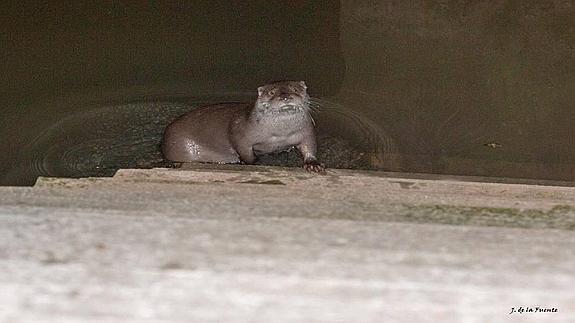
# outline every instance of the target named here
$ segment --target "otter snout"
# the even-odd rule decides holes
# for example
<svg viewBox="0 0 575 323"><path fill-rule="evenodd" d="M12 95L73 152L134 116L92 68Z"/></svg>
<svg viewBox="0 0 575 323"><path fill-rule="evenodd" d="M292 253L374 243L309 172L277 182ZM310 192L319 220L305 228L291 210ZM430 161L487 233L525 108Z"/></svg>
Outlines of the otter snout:
<svg viewBox="0 0 575 323"><path fill-rule="evenodd" d="M307 108L307 95L305 83L292 81L282 81L262 86L258 88L258 98L256 105L261 113L268 114L266 113L275 114L291 114L299 112L304 112Z"/></svg>

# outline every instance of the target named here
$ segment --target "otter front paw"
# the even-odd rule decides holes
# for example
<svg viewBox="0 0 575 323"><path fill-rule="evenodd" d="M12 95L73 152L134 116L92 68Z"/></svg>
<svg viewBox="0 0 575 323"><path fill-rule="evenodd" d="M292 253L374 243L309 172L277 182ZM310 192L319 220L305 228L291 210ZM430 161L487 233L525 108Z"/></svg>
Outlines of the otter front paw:
<svg viewBox="0 0 575 323"><path fill-rule="evenodd" d="M319 162L316 160L310 160L312 161L308 161L304 162L304 166L303 167L304 169L310 172L318 173L324 175L326 174L326 169L324 164Z"/></svg>

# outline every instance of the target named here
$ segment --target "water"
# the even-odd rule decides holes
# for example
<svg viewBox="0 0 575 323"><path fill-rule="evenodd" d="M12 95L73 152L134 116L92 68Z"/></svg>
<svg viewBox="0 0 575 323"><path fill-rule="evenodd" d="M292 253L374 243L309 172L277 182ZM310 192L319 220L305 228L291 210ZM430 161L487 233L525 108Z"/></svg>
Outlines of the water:
<svg viewBox="0 0 575 323"><path fill-rule="evenodd" d="M169 167L170 163L163 158L159 147L164 129L173 119L207 102L196 102L179 98L179 102L141 102L100 107L76 113L61 119L45 128L23 148L16 167L8 172L2 181L23 185L31 184L39 176L71 177L112 176L118 168L136 168ZM319 158L329 167L367 169L385 168L389 170L397 166L392 158L397 152L392 140L378 127L356 113L329 101L315 99L313 116L317 123L319 143ZM262 156L257 163L287 166L302 166L301 156L293 151Z"/></svg>
<svg viewBox="0 0 575 323"><path fill-rule="evenodd" d="M6 174L5 181L20 184L29 184L38 176L80 177L93 176L111 176L118 168L151 167L162 162L162 157L158 146L165 125L172 119L193 107L183 104L156 102L158 103L137 103L105 107L79 112L58 121L44 129L24 147L17 163L18 166Z"/></svg>

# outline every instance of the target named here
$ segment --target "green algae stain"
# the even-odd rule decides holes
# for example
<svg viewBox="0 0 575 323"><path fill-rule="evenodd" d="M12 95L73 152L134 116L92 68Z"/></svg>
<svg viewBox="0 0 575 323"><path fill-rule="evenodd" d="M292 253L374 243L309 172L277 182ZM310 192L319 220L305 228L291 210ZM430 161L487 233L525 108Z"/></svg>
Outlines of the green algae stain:
<svg viewBox="0 0 575 323"><path fill-rule="evenodd" d="M259 184L278 185L286 185L285 183L279 180L263 180L251 179L249 180L248 180L240 182L238 183L249 184Z"/></svg>
<svg viewBox="0 0 575 323"><path fill-rule="evenodd" d="M568 230L575 230L575 207L568 205L557 205L552 208L547 210L537 209L523 209L507 208L485 207L471 207L447 205L406 205L404 204L399 216L410 222L448 224L457 225L474 225L531 228L548 228Z"/></svg>

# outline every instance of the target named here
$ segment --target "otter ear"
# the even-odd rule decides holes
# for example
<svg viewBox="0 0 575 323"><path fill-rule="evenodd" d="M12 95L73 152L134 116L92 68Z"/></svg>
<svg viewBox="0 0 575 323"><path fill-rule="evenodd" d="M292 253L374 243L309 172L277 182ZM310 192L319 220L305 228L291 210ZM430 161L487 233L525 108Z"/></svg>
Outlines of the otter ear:
<svg viewBox="0 0 575 323"><path fill-rule="evenodd" d="M307 87L304 81L300 81L299 84L305 91L307 88Z"/></svg>
<svg viewBox="0 0 575 323"><path fill-rule="evenodd" d="M258 87L258 96L261 97L265 90L265 86L262 86Z"/></svg>

